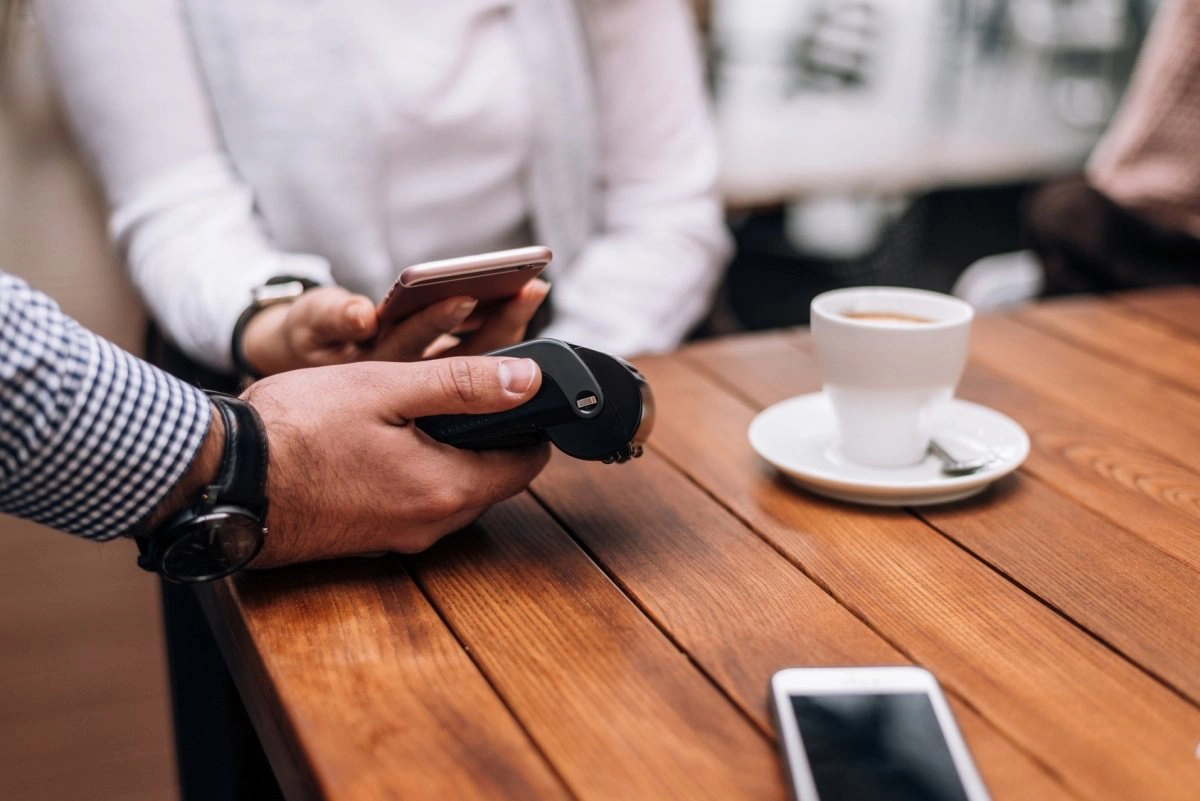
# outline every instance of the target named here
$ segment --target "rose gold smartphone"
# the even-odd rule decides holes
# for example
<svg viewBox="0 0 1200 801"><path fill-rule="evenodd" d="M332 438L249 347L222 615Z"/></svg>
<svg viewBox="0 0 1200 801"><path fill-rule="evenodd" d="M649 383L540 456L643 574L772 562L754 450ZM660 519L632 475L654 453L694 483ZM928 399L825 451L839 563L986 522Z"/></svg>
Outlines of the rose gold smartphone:
<svg viewBox="0 0 1200 801"><path fill-rule="evenodd" d="M469 296L477 299L481 305L506 299L516 295L525 284L540 274L552 260L552 252L544 246L528 247L423 263L405 268L388 294L379 305L378 310L381 325L397 322L436 302L457 296Z"/></svg>

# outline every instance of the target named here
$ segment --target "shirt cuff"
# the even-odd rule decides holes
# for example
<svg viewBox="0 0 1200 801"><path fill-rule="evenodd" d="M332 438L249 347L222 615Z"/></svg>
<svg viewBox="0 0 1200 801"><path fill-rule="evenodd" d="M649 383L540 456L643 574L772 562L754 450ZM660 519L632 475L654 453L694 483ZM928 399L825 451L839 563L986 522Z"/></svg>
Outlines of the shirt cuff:
<svg viewBox="0 0 1200 801"><path fill-rule="evenodd" d="M58 335L40 337L39 347L25 354L21 383L29 389L21 408L23 439L16 466L0 483L0 510L90 539L107 540L128 532L157 506L183 476L201 446L210 424L211 405L203 393L130 355L57 312Z"/></svg>

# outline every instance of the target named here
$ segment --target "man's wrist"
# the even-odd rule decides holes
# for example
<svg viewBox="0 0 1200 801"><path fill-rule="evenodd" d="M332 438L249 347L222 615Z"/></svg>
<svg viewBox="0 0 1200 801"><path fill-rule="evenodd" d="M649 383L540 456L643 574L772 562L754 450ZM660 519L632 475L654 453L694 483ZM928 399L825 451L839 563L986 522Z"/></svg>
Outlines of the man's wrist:
<svg viewBox="0 0 1200 801"><path fill-rule="evenodd" d="M136 536L151 536L176 514L194 503L204 489L215 482L221 465L224 450L225 428L222 416L209 400L210 410L210 421L207 433L186 472L165 497L132 533Z"/></svg>

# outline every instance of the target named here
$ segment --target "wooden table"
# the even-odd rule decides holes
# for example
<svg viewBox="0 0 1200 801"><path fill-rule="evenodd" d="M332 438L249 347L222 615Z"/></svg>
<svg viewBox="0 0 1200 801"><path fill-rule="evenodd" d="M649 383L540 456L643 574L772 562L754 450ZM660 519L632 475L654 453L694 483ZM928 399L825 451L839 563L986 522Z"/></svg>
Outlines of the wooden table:
<svg viewBox="0 0 1200 801"><path fill-rule="evenodd" d="M796 330L707 342L641 363L660 401L660 422L644 459L618 467L557 458L531 489L419 557L348 560L244 576L204 594L206 607L277 774L290 799L785 799L786 793L766 701L768 677L781 666L919 663L940 677L994 799L1199 799L1200 791L1200 291L1174 290L1049 304L977 321L961 396L1004 410L1029 430L1034 448L1024 468L971 502L912 510L859 508L813 497L774 478L747 446L746 427L762 406L820 386L807 333Z"/></svg>

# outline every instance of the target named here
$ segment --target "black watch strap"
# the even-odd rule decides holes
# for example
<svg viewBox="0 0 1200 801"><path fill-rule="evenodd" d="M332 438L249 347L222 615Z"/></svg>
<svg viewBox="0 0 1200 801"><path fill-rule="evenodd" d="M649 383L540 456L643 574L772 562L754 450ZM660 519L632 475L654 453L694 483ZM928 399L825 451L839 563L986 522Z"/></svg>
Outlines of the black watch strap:
<svg viewBox="0 0 1200 801"><path fill-rule="evenodd" d="M245 309L239 316L233 329L231 343L231 356L234 367L238 375L257 380L264 376L250 364L245 354L244 341L244 332L251 318L264 308L253 303Z"/></svg>
<svg viewBox="0 0 1200 801"><path fill-rule="evenodd" d="M266 483L269 456L267 434L258 413L246 402L238 398L210 391L209 396L222 416L225 430L223 459L216 482L209 491L216 496L208 498L209 503L237 506L252 512L261 519L265 519L267 510Z"/></svg>
<svg viewBox="0 0 1200 801"><path fill-rule="evenodd" d="M221 393L209 392L209 396L224 424L224 437L221 461L215 480L202 490L201 496L190 506L179 511L153 534L135 536L140 554L137 562L143 569L160 574L166 580L187 583L209 581L229 575L243 568L252 561L262 547L267 532L265 522L268 506L266 487L269 454L266 431L256 411L244 401Z"/></svg>

